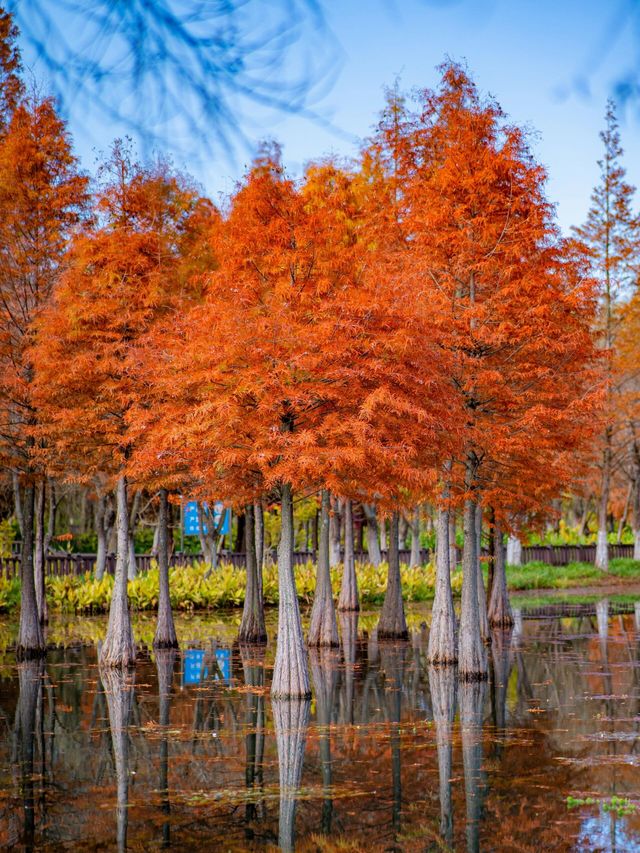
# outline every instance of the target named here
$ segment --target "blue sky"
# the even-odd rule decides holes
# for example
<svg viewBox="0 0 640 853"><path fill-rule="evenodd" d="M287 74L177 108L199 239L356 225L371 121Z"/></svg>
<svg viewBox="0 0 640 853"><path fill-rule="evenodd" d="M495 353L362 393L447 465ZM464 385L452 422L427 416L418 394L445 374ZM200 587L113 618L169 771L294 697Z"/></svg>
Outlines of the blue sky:
<svg viewBox="0 0 640 853"><path fill-rule="evenodd" d="M565 230L584 219L597 173L596 162L601 152L599 137L607 97L621 78L640 63L640 3L636 0L537 0L326 0L324 6L327 22L337 41L333 48L336 59L333 86L320 88L313 103L314 110L342 132L337 133L301 116L280 116L255 108L243 128L252 143L271 136L283 144L285 163L292 174L300 174L306 162L328 153L349 156L357 151L358 140L367 136L382 105L384 87L399 77L402 88L433 86L437 81L436 67L446 56L466 62L480 89L494 94L512 120L535 131L534 151L549 173L549 198L557 204L560 223ZM230 192L251 156L247 149L238 148L233 161L204 151L201 157L185 157L182 148L167 146L177 165L192 173L216 201L218 193ZM85 167L91 168L95 160L95 147L104 148L123 128L95 120L90 128L70 107L69 122ZM621 136L630 181L640 185L640 98L620 108ZM39 77L42 71L28 54L24 57ZM309 46L315 49L319 41L309 38Z"/></svg>

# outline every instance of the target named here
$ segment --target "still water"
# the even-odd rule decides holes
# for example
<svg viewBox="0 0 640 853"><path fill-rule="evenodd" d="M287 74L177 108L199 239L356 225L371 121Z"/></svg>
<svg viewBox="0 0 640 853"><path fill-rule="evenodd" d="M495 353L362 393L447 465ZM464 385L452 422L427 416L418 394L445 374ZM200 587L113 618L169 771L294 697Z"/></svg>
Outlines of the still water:
<svg viewBox="0 0 640 853"><path fill-rule="evenodd" d="M453 672L430 669L426 663L429 611L419 606L410 609L411 641L400 644L375 642L376 612L341 617L342 649L310 654L314 698L307 702L271 701L268 690L275 651L233 646L239 615L180 618L177 624L182 650L153 655L147 646L154 633L151 619L135 622L141 655L134 675L98 671L98 642L107 627L103 618L55 622L49 627L47 662L16 666L10 649L0 655L0 845L3 849L86 850L170 850L431 851L640 851L640 632L633 615L611 615L602 606L597 616L523 619L513 632L495 632L489 652L490 678L485 684L459 685ZM16 625L1 622L0 647L9 646ZM270 636L274 636L274 613L269 616Z"/></svg>

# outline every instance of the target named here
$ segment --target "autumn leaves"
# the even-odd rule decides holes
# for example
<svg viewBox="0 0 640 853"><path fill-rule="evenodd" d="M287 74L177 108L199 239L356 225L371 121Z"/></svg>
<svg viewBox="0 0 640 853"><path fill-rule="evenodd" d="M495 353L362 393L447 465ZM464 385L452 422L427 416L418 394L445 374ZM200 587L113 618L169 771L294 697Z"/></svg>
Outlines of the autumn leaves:
<svg viewBox="0 0 640 853"><path fill-rule="evenodd" d="M465 69L450 62L442 67L440 85L410 103L392 92L376 131L356 162L344 165L330 160L311 165L300 183L286 176L276 146L265 147L221 213L164 163L143 168L121 142L114 145L88 209L83 198L63 201L81 225L65 221L56 233L66 251L55 259L55 274L41 309L29 316L29 405L34 415L24 431L36 449L31 465L85 481L108 477L118 493L119 528L125 552L128 482L151 489L222 500L250 513L263 501L282 503L282 538L279 550L280 618L273 692L286 697L309 694L307 658L295 587L292 516L295 496L318 492L327 510L330 494L378 506L396 528L399 511L427 500L440 506L437 589L430 656L434 663L457 663L463 678L482 678L486 672L483 639L487 603L479 562L478 533L483 511L495 529L506 530L542 509L568 478L567 454L588 437L598 400L594 387L594 286L582 269L579 253L559 236L544 191L545 172L534 162L521 129L508 124L495 101L481 98ZM119 552L111 617L101 656L104 664L128 665L135 656L126 596L126 556ZM465 539L463 609L458 631L451 600L447 513L459 509L464 515ZM245 640L264 640L259 568L249 536L248 592L241 634ZM406 633L397 556L393 550L379 636L400 637ZM314 633L314 644L336 642L335 615ZM159 645L171 645L175 637L165 605ZM334 610L322 562L318 587L325 609ZM497 621L505 621L503 597L494 606Z"/></svg>

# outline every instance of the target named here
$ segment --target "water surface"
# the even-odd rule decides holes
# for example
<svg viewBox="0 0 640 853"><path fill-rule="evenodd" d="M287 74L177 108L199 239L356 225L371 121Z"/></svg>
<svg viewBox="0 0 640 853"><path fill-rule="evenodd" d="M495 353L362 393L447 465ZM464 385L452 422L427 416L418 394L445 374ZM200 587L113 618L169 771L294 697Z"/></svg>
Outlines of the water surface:
<svg viewBox="0 0 640 853"><path fill-rule="evenodd" d="M488 652L490 677L485 684L458 685L454 672L430 669L426 663L429 611L419 605L410 609L411 640L403 644L375 642L376 612L341 618L342 648L309 655L314 697L308 702L273 702L268 694L275 649L238 648L233 642L240 614L178 618L181 650L154 655L149 649L154 623L146 617L135 624L142 654L134 674L99 673L98 643L106 628L105 619L57 620L49 627L47 662L15 665L12 650L0 654L0 846L10 849L81 850L247 850L360 851L513 850L640 851L640 633L632 615L612 615L602 606L594 616L524 619L515 632L495 632ZM0 645L10 643L16 625L0 622ZM274 614L269 615L270 637L275 635Z"/></svg>

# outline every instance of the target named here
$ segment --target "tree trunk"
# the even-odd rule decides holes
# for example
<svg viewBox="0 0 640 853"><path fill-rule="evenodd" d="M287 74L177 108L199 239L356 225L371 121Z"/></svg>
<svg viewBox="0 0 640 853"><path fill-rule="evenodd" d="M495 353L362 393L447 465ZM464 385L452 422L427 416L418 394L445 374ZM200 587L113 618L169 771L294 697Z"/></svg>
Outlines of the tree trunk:
<svg viewBox="0 0 640 853"><path fill-rule="evenodd" d="M608 572L609 564L607 526L612 462L612 441L611 428L607 427L605 434L605 447L603 453L603 461L601 481L601 487L598 506L598 526L595 565L602 571Z"/></svg>
<svg viewBox="0 0 640 853"><path fill-rule="evenodd" d="M398 550L404 550L406 546L406 541L407 533L409 528L409 524L403 514L400 514L399 518L398 527Z"/></svg>
<svg viewBox="0 0 640 853"><path fill-rule="evenodd" d="M357 611L360 607L354 554L353 539L352 506L351 500L346 500L344 504L345 530L345 551L341 589L338 604L338 611Z"/></svg>
<svg viewBox="0 0 640 853"><path fill-rule="evenodd" d="M486 655L480 632L478 605L478 579L476 545L476 505L474 499L466 499L464 506L463 580L461 614L459 630L459 651L458 655L459 675L462 680L482 680L487 678L487 666Z"/></svg>
<svg viewBox="0 0 640 853"><path fill-rule="evenodd" d="M97 547L95 576L98 581L103 579L106 567L107 547L107 532L105 528L105 517L106 513L107 499L105 495L100 495L96 504L95 515L95 526L97 538Z"/></svg>
<svg viewBox="0 0 640 853"><path fill-rule="evenodd" d="M159 492L158 541L158 552L159 590L157 626L153 643L154 648L178 648L178 644L171 606L169 580L168 514L168 490L162 487Z"/></svg>
<svg viewBox="0 0 640 853"><path fill-rule="evenodd" d="M507 552L506 561L508 565L518 566L522 566L522 545L519 538L510 534L507 543Z"/></svg>
<svg viewBox="0 0 640 853"><path fill-rule="evenodd" d="M488 617L491 627L509 627L513 625L513 616L509 599L507 587L504 548L502 540L502 532L500 525L496 522L493 529L494 568Z"/></svg>
<svg viewBox="0 0 640 853"><path fill-rule="evenodd" d="M451 574L456 570L458 561L456 541L456 527L455 512L451 510L449 513L449 529L448 533L449 539L449 567Z"/></svg>
<svg viewBox="0 0 640 853"><path fill-rule="evenodd" d="M449 555L449 512L440 506L437 511L436 550L436 584L429 637L428 659L431 664L438 665L448 665L457 663L456 632L456 624L450 576ZM448 489L443 496L446 500L448 496Z"/></svg>
<svg viewBox="0 0 640 853"><path fill-rule="evenodd" d="M133 580L137 574L137 564L135 554L135 531L141 496L141 491L137 490L132 503L131 514L129 518L128 541L128 579Z"/></svg>
<svg viewBox="0 0 640 853"><path fill-rule="evenodd" d="M387 540L386 519L382 519L382 520L379 526L380 532L380 547L381 551L387 551Z"/></svg>
<svg viewBox="0 0 640 853"><path fill-rule="evenodd" d="M394 511L391 520L389 539L388 581L382 609L377 628L377 640L388 639L408 639L408 632L403 605L399 558L399 512Z"/></svg>
<svg viewBox="0 0 640 853"><path fill-rule="evenodd" d="M452 741L456 704L456 692L455 671L449 668L445 669L429 667L429 683L436 734L440 799L440 833L447 847L453 849L453 828L452 777L452 758L453 748Z"/></svg>
<svg viewBox="0 0 640 853"><path fill-rule="evenodd" d="M476 562L478 577L477 587L478 593L478 612L480 628L480 632L483 642L490 643L490 633L488 619L487 601L482 568L481 553L481 546L483 514L482 505L476 504Z"/></svg>
<svg viewBox="0 0 640 853"><path fill-rule="evenodd" d="M129 533L126 476L120 475L117 485L117 554L114 585L110 607L107 634L101 650L100 665L107 667L127 667L134 665L136 653L130 618L127 588L127 572L129 552Z"/></svg>
<svg viewBox="0 0 640 853"><path fill-rule="evenodd" d="M276 656L271 689L272 696L280 698L305 698L311 696L307 657L302 628L293 567L293 539L294 535L292 490L289 482L281 485L281 532L278 550L279 614Z"/></svg>
<svg viewBox="0 0 640 853"><path fill-rule="evenodd" d="M33 483L27 483L24 488L22 548L21 553L21 582L20 619L16 655L18 660L36 659L45 655L46 650L38 614L34 577L33 530L34 526L35 492Z"/></svg>
<svg viewBox="0 0 640 853"><path fill-rule="evenodd" d="M366 519L366 526L367 548L369 562L377 568L382 561L380 546L380 533L377 518L376 509L374 504L363 504L363 509Z"/></svg>
<svg viewBox="0 0 640 853"><path fill-rule="evenodd" d="M233 551L237 553L239 552L246 551L245 533L246 515L246 511L245 514L237 516L236 532L235 541L233 545Z"/></svg>
<svg viewBox="0 0 640 853"><path fill-rule="evenodd" d="M256 562L257 572L258 588L260 599L264 607L263 582L264 554L264 510L261 502L254 503L255 537Z"/></svg>
<svg viewBox="0 0 640 853"><path fill-rule="evenodd" d="M309 646L339 646L338 628L331 584L329 557L330 493L324 488L321 494L321 504L319 546L316 585L309 626L308 642Z"/></svg>
<svg viewBox="0 0 640 853"><path fill-rule="evenodd" d="M159 526L159 519L154 528L154 533L152 541L151 551L151 555L157 559L159 546L158 542L160 525Z"/></svg>
<svg viewBox="0 0 640 853"><path fill-rule="evenodd" d="M134 580L137 574L137 566L135 550L135 543L133 534L131 533L128 538L128 551L127 564L128 580Z"/></svg>
<svg viewBox="0 0 640 853"><path fill-rule="evenodd" d="M21 536L23 535L24 526L24 522L21 497L20 482L18 472L14 470L12 473L12 479L14 502L14 512L15 516Z"/></svg>
<svg viewBox="0 0 640 853"><path fill-rule="evenodd" d="M294 850L295 828L295 815L299 789L301 781L310 707L310 700L280 698L272 701L273 718L278 752L280 802L278 844L283 853L287 853Z"/></svg>
<svg viewBox="0 0 640 853"><path fill-rule="evenodd" d="M411 527L411 544L410 567L414 568L420 566L421 562L420 557L420 507L416 506L413 511Z"/></svg>
<svg viewBox="0 0 640 853"><path fill-rule="evenodd" d="M34 565L34 581L38 614L40 623L44 625L48 622L48 611L45 586L45 503L46 491L45 480L39 480L36 486L35 503L35 542Z"/></svg>
<svg viewBox="0 0 640 853"><path fill-rule="evenodd" d="M100 675L105 689L107 701L112 742L112 748L116 779L117 795L117 848L120 853L124 853L127 848L129 771L129 727L133 698L133 674L107 668L101 669Z"/></svg>
<svg viewBox="0 0 640 853"><path fill-rule="evenodd" d="M267 637L265 626L264 611L259 579L255 545L256 540L255 527L254 504L248 504L245 508L244 525L246 544L246 588L242 620L239 630L238 639L240 643L251 644L266 643Z"/></svg>
<svg viewBox="0 0 640 853"><path fill-rule="evenodd" d="M332 498L332 509L330 517L330 567L337 566L341 561L340 533L341 523L341 519L340 502L338 498Z"/></svg>

